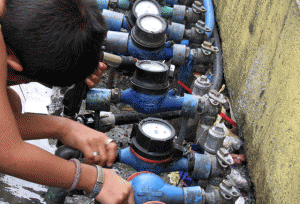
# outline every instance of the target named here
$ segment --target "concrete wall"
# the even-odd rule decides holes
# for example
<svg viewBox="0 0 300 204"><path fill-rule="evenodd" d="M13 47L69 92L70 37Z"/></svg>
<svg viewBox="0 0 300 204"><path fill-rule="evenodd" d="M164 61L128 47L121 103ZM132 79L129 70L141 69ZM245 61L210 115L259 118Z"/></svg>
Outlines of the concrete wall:
<svg viewBox="0 0 300 204"><path fill-rule="evenodd" d="M225 76L233 105L233 110L239 126L240 134L245 138L247 153L247 157L251 173L252 180L255 185L257 203L283 203L296 204L300 203L300 97L300 21L299 0L214 0L216 11L216 16L220 29L223 49Z"/></svg>

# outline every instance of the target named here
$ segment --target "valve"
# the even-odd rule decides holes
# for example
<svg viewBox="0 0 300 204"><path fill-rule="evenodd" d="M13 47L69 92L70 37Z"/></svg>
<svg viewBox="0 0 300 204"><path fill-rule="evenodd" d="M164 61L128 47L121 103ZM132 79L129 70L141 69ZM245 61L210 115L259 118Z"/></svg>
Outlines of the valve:
<svg viewBox="0 0 300 204"><path fill-rule="evenodd" d="M214 54L218 52L220 52L219 51L218 47L213 46L211 42L205 41L201 44L201 48L197 48L192 50L193 52L194 58L193 58L195 66L196 65L203 64L205 65L212 64L214 60Z"/></svg>
<svg viewBox="0 0 300 204"><path fill-rule="evenodd" d="M210 32L212 30L207 26L206 26L204 21L198 20L194 27L193 27L190 29L186 29L184 32L184 37L188 38L190 41L191 42L200 44L201 43L205 40L206 40L207 34L206 36L206 32Z"/></svg>
<svg viewBox="0 0 300 204"><path fill-rule="evenodd" d="M204 95L204 96L199 98L198 109L197 109L199 112L201 117L200 118L200 119L204 124L212 126L216 120L217 116L221 111L222 105L226 106L227 104L227 102L224 96L217 91L215 90L210 90L208 94Z"/></svg>
<svg viewBox="0 0 300 204"><path fill-rule="evenodd" d="M223 142L226 136L223 127L224 127L223 124L217 123L215 123L217 124L213 127L209 129L206 140L204 146L205 151L209 152L208 153L216 155L218 152L220 155L224 155L225 154L225 150L223 151L224 148L222 148L223 146ZM219 150L221 147L222 151ZM229 154L228 152L226 156Z"/></svg>
<svg viewBox="0 0 300 204"><path fill-rule="evenodd" d="M187 9L186 14L186 20L189 24L190 23L196 22L202 18L202 14L206 12L207 11L203 5L200 1L195 1L190 8Z"/></svg>

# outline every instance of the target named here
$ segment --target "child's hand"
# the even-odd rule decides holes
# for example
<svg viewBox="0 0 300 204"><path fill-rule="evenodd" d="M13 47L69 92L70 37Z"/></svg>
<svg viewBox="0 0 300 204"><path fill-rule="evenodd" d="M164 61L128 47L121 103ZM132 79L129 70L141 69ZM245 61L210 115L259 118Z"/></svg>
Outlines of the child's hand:
<svg viewBox="0 0 300 204"><path fill-rule="evenodd" d="M85 79L85 83L90 87L88 88L92 88L95 84L100 82L100 78L103 74L103 72L107 70L107 65L104 63L103 62L99 62L99 64L96 70L95 71L95 72Z"/></svg>
<svg viewBox="0 0 300 204"><path fill-rule="evenodd" d="M104 182L102 188L100 192L96 198L96 200L104 204L135 204L134 197L134 193L130 183L123 179L119 176L116 174L115 170L107 169L103 169L104 171Z"/></svg>
<svg viewBox="0 0 300 204"><path fill-rule="evenodd" d="M63 144L77 149L81 151L84 155L87 164L97 164L101 166L107 165L105 166L111 167L114 162L117 155L117 147L116 143L112 142L107 143L109 138L103 133L95 130L76 122L67 125L67 126L64 132L60 138Z"/></svg>

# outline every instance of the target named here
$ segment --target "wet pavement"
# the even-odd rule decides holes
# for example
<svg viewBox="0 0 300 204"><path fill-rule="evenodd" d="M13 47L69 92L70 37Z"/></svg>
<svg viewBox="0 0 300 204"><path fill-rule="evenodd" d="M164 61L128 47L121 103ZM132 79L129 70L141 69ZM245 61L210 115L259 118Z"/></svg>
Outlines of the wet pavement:
<svg viewBox="0 0 300 204"><path fill-rule="evenodd" d="M0 204L47 204L44 200L44 196L47 190L47 186L40 185L20 179L4 174L0 174ZM48 140L46 139L42 139L44 140L35 140L28 142L30 143L40 147L52 153L54 153L56 148L55 147L50 145Z"/></svg>

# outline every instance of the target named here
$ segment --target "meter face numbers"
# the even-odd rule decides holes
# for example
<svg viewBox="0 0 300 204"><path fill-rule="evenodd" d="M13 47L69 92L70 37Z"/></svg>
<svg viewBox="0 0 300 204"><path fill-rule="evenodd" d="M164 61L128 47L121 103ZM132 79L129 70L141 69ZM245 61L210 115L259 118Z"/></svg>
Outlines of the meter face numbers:
<svg viewBox="0 0 300 204"><path fill-rule="evenodd" d="M157 122L147 122L149 123L145 123L142 127L142 130L149 136L154 139L165 139L171 136L172 132L170 128L165 124Z"/></svg>
<svg viewBox="0 0 300 204"><path fill-rule="evenodd" d="M139 65L145 70L148 71L158 72L166 70L165 69L165 67L160 64L156 63L143 63Z"/></svg>
<svg viewBox="0 0 300 204"><path fill-rule="evenodd" d="M137 16L138 17L144 14L148 14L148 13L150 14L159 15L159 8L157 8L157 7L153 2L149 1L141 1L141 2L137 4L135 8L135 12Z"/></svg>
<svg viewBox="0 0 300 204"><path fill-rule="evenodd" d="M151 32L155 32L159 31L163 28L163 24L160 19L150 16L145 16L145 17L141 19L140 23L142 27L143 28L148 31Z"/></svg>

